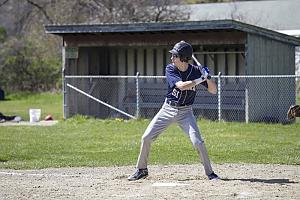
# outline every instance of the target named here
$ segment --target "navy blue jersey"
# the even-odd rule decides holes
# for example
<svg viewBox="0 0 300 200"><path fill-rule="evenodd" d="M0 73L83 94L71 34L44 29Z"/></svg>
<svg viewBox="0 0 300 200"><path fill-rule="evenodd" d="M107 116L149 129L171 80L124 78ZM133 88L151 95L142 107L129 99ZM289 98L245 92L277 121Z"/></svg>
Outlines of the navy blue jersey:
<svg viewBox="0 0 300 200"><path fill-rule="evenodd" d="M176 103L180 106L187 105L192 105L194 101L196 94L196 88L194 87L187 90L185 90L181 91L180 89L176 88L176 82L181 81L191 81L201 77L202 74L199 66L197 66L189 64L187 70L183 72L178 69L177 67L172 64L168 64L166 67L166 75L168 86L168 92L166 96L167 100L167 101L171 101ZM207 88L207 83L206 81L201 83L201 84Z"/></svg>

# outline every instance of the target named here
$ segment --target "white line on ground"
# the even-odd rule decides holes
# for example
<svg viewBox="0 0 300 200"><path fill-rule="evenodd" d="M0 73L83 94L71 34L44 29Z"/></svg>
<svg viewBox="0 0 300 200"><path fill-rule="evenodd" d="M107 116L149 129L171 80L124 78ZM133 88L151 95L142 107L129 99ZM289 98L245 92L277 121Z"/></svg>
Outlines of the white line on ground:
<svg viewBox="0 0 300 200"><path fill-rule="evenodd" d="M157 183L153 183L152 186L155 187L168 187L183 186L187 186L191 184L176 183L172 182L167 183L163 183L155 182Z"/></svg>
<svg viewBox="0 0 300 200"><path fill-rule="evenodd" d="M7 175L14 176L12 175L17 176L46 176L44 177L49 176L65 177L77 177L80 175L73 175L57 174L43 174L27 173L23 173L19 172L21 173L11 172L0 172L0 175Z"/></svg>

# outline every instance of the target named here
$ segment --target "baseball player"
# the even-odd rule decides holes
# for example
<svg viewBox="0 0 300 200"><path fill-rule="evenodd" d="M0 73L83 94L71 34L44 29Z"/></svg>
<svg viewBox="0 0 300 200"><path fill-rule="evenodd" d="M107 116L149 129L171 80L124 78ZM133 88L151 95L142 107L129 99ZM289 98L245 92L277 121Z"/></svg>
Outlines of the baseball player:
<svg viewBox="0 0 300 200"><path fill-rule="evenodd" d="M192 58L193 51L192 46L188 43L183 41L176 43L172 50L170 50L172 63L166 66L166 75L168 86L168 90L165 101L162 107L150 123L142 136L140 153L136 165L137 170L134 174L128 177L129 182L136 180L148 177L148 171L147 166L151 143L171 124L177 122L182 129L191 141L198 153L204 167L205 173L208 177L209 180L215 179L219 179L212 169L205 145L192 110L192 105L194 101L196 93L196 86L200 84L207 88L210 93L216 94L217 90L214 81L210 79L208 67L203 68L199 66L195 66L187 62Z"/></svg>

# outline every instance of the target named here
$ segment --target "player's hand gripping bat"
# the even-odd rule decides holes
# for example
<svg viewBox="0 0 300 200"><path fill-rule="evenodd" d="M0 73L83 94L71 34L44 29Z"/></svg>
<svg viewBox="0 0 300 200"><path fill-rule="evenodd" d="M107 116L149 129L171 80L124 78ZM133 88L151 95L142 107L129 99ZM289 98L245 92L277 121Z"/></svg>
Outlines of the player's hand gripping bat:
<svg viewBox="0 0 300 200"><path fill-rule="evenodd" d="M192 55L192 59L196 62L197 66L199 66L201 70L202 74L202 76L201 76L203 80L206 79L211 79L211 76L209 74L209 69L207 67L203 67L201 64L194 55L193 53Z"/></svg>

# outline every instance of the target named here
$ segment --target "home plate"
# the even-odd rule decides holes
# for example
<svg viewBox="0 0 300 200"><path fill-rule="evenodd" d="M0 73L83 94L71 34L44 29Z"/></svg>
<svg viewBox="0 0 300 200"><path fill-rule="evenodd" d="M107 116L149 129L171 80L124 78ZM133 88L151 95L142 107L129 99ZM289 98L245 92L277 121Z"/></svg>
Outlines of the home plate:
<svg viewBox="0 0 300 200"><path fill-rule="evenodd" d="M191 184L176 183L171 183L173 182L167 183L161 183L155 182L157 183L153 183L152 186L155 187L169 187L182 186L186 186Z"/></svg>

